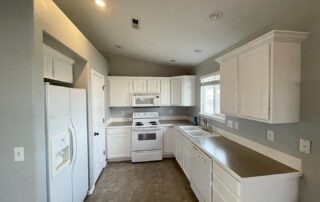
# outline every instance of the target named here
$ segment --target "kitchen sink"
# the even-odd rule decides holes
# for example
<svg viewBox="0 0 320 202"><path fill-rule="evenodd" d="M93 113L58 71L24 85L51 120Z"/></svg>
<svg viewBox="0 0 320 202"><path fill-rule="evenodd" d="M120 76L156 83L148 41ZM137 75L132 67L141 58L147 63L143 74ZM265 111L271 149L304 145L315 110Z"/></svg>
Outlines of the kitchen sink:
<svg viewBox="0 0 320 202"><path fill-rule="evenodd" d="M180 126L181 129L189 135L193 137L197 137L210 136L221 136L217 134L216 133L214 134L211 133L203 130L199 127L195 126Z"/></svg>
<svg viewBox="0 0 320 202"><path fill-rule="evenodd" d="M197 126L179 126L181 129L186 131L187 130L201 130L201 128Z"/></svg>

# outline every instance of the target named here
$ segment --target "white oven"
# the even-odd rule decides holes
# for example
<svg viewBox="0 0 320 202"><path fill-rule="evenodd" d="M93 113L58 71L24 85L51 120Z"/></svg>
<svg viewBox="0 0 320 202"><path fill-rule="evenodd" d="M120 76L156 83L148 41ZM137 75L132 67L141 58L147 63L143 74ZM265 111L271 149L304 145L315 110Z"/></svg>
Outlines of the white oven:
<svg viewBox="0 0 320 202"><path fill-rule="evenodd" d="M161 127L133 127L132 130L132 162L138 162L156 160L162 160L163 150L163 128Z"/></svg>
<svg viewBox="0 0 320 202"><path fill-rule="evenodd" d="M157 94L151 93L134 93L132 96L132 105L136 107L141 107L156 106L160 106L160 94L156 93Z"/></svg>

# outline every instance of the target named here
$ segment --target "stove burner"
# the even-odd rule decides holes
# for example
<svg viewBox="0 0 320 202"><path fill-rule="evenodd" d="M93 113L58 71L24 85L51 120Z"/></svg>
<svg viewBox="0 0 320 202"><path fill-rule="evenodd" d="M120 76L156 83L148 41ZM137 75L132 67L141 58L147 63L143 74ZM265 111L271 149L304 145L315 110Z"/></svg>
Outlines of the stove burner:
<svg viewBox="0 0 320 202"><path fill-rule="evenodd" d="M159 124L155 121L148 122L152 125L157 125Z"/></svg>
<svg viewBox="0 0 320 202"><path fill-rule="evenodd" d="M141 122L136 122L135 125L138 126L142 126L145 125Z"/></svg>

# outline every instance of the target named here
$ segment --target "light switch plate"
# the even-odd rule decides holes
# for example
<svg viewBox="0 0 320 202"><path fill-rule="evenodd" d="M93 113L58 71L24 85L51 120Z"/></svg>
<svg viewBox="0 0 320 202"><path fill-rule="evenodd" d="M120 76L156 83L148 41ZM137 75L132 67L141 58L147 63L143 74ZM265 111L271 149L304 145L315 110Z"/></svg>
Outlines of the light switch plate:
<svg viewBox="0 0 320 202"><path fill-rule="evenodd" d="M235 121L237 122L234 122L234 128L237 130L239 130L239 122Z"/></svg>
<svg viewBox="0 0 320 202"><path fill-rule="evenodd" d="M306 154L310 154L311 152L311 142L310 140L306 140L302 138L300 138L299 147L299 151Z"/></svg>
<svg viewBox="0 0 320 202"><path fill-rule="evenodd" d="M233 121L231 120L227 120L227 125L229 128L233 128Z"/></svg>
<svg viewBox="0 0 320 202"><path fill-rule="evenodd" d="M270 130L267 130L267 140L274 142L274 132Z"/></svg>
<svg viewBox="0 0 320 202"><path fill-rule="evenodd" d="M24 147L14 147L14 161L24 161Z"/></svg>

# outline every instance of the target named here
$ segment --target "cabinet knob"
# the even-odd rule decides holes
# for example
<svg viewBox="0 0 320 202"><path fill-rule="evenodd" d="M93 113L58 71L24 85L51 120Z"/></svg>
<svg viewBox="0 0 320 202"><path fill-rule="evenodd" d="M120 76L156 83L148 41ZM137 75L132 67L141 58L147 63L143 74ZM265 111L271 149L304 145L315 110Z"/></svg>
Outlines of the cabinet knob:
<svg viewBox="0 0 320 202"><path fill-rule="evenodd" d="M94 136L98 136L100 134L98 132L94 132Z"/></svg>

